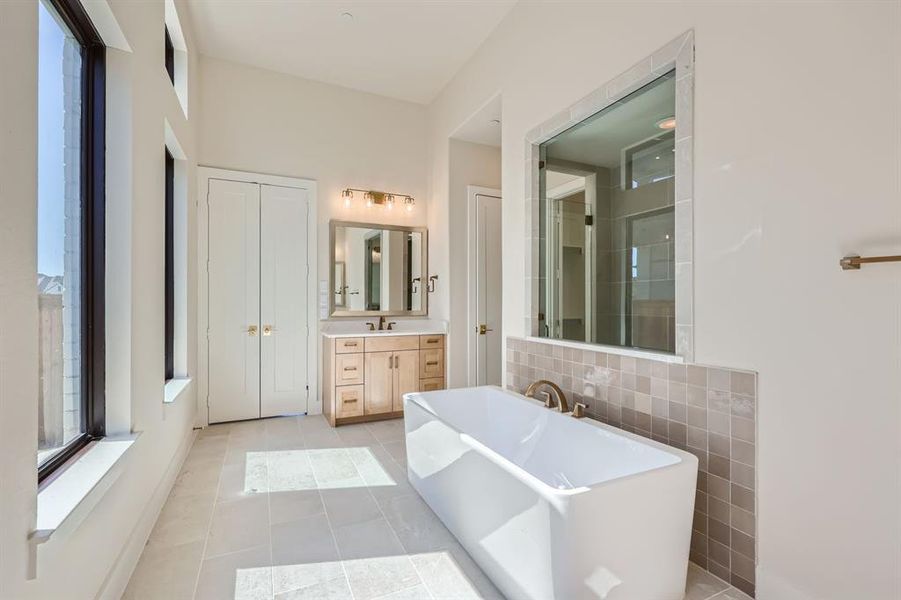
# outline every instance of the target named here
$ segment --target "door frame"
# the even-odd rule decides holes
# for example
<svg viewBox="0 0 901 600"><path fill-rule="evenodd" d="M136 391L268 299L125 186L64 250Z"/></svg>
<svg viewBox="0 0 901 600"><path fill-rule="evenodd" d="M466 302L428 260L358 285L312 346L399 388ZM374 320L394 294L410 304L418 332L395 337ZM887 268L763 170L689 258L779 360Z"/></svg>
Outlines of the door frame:
<svg viewBox="0 0 901 600"><path fill-rule="evenodd" d="M467 352L467 386L477 386L477 370L478 338L472 334L478 327L477 311L478 307L476 250L477 238L477 209L478 195L496 198L502 202L502 193L500 189L469 185L467 189L467 257L468 272L467 285L467 336L466 340ZM498 332L501 337L501 358L503 362L504 345L503 340L503 322L497 325L502 328ZM503 381L505 375L503 367L501 377Z"/></svg>
<svg viewBox="0 0 901 600"><path fill-rule="evenodd" d="M209 294L207 272L209 243L208 218L208 198L209 180L214 179L304 189L309 195L307 230L307 277L308 347L307 352L309 391L307 398L307 414L321 414L321 400L319 394L319 367L317 293L317 264L314 257L318 256L317 184L315 180L231 170L198 165L197 172L198 192L196 198L198 236L197 253L198 293L197 318L197 384L198 388L195 426L204 427L209 426L209 387L208 316Z"/></svg>

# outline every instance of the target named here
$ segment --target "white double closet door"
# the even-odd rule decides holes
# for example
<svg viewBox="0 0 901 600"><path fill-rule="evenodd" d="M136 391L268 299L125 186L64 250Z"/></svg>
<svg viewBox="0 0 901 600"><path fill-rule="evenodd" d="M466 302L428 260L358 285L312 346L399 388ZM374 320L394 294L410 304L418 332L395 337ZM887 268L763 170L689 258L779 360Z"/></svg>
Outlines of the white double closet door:
<svg viewBox="0 0 901 600"><path fill-rule="evenodd" d="M209 423L224 422L306 412L309 388L308 355L308 244L309 192L304 189L217 179L210 179L208 193L208 289Z"/></svg>

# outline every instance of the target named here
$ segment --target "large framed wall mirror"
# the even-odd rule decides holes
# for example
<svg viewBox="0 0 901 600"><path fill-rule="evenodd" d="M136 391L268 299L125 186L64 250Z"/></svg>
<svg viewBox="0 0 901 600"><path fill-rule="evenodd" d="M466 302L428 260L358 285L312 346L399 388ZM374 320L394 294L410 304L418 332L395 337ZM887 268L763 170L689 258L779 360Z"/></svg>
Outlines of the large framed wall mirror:
<svg viewBox="0 0 901 600"><path fill-rule="evenodd" d="M428 314L426 283L428 270L427 253L428 244L426 228L336 221L330 221L330 317L347 317L380 315L391 316L423 316Z"/></svg>
<svg viewBox="0 0 901 600"><path fill-rule="evenodd" d="M540 145L539 154L539 336L558 339L636 348L672 353L676 352L675 301L675 188L676 166L675 71L670 71Z"/></svg>

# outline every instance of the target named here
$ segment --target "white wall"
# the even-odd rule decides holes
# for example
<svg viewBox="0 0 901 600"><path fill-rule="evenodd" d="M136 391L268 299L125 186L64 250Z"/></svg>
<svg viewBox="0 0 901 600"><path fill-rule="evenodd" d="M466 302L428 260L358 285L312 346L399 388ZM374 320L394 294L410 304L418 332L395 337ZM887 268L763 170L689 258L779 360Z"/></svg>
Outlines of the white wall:
<svg viewBox="0 0 901 600"><path fill-rule="evenodd" d="M692 27L696 32L695 169L695 309L697 362L759 371L759 447L758 597L766 599L897 598L901 589L901 401L901 349L899 345L901 282L897 265L870 266L859 272L841 272L837 259L847 252L897 254L901 247L901 204L899 200L901 51L901 10L896 2L848 2L825 3L741 2L519 3L430 108L430 222L433 238L433 270L443 279L449 269L448 242L437 225L448 215L448 136L475 110L499 91L503 96L503 142L505 335L523 335L524 230L524 133ZM449 305L450 289L439 285L438 307Z"/></svg>
<svg viewBox="0 0 901 600"><path fill-rule="evenodd" d="M110 0L111 10L133 52L108 49L107 312L107 428L110 433L141 432L141 436L120 461L121 474L77 527L58 531L32 555L27 537L35 524L37 412L37 337L35 272L36 228L36 118L37 2L0 2L0 78L17 84L3 87L0 121L4 139L0 164L0 228L0 455L0 598L73 598L118 597L136 561L190 439L196 403L191 388L173 404L163 406L163 303L164 120L168 120L188 158L189 191L194 189L194 125L185 119L163 65L164 3ZM177 6L188 38L190 79L196 75L196 60L184 5ZM187 366L190 373L194 369L196 340L189 334ZM195 298L194 270L188 266L188 299ZM189 299L187 313L192 333L197 303ZM189 265L196 260L193 234L188 239ZM188 212L189 232L195 231L192 193Z"/></svg>
<svg viewBox="0 0 901 600"><path fill-rule="evenodd" d="M318 204L319 236L318 279L328 279L328 222L332 219L422 226L426 220L426 112L424 106L204 57L201 62L200 165L314 179L318 182ZM378 206L366 209L361 193L356 193L354 207L345 209L340 193L346 186L414 195L417 204L410 214L397 205L391 212Z"/></svg>
<svg viewBox="0 0 901 600"><path fill-rule="evenodd" d="M448 162L449 182L448 190L449 204L447 208L448 217L444 226L436 225L443 247L438 254L446 257L449 276L443 283L439 277L438 290L454 290L454 294L448 294L446 307L448 320L447 383L448 387L459 387L467 385L468 337L474 333L469 331L467 326L470 276L467 254L475 249L468 247L467 239L469 223L468 196L467 187L471 185L497 189L501 188L501 148L452 139L449 142ZM433 240L433 247L439 245ZM446 244L449 236L450 247Z"/></svg>

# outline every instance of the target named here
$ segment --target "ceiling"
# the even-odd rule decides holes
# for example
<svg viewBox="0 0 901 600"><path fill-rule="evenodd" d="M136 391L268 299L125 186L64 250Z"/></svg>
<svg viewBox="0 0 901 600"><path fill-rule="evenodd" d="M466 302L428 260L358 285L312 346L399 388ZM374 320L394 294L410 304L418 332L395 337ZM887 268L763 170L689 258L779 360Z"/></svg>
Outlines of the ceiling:
<svg viewBox="0 0 901 600"><path fill-rule="evenodd" d="M660 79L554 138L548 143L547 156L550 160L559 159L610 168L617 167L621 160L621 150L642 140L663 133L656 125L657 121L673 115L675 107L675 81L673 77Z"/></svg>
<svg viewBox="0 0 901 600"><path fill-rule="evenodd" d="M188 4L201 54L367 92L423 104L430 103L508 13L517 0L372 0L334 1L312 0L189 0Z"/></svg>

